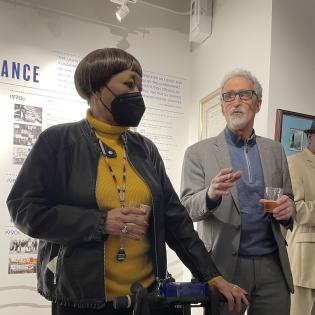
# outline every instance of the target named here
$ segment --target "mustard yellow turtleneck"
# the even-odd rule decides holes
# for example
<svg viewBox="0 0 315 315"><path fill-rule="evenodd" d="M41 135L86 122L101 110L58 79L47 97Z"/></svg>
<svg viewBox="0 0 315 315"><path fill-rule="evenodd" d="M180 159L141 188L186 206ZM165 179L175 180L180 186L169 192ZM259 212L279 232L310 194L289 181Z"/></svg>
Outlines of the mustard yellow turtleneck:
<svg viewBox="0 0 315 315"><path fill-rule="evenodd" d="M116 296L125 295L130 293L130 287L134 282L139 281L145 288L154 282L155 278L153 272L153 268L151 260L149 256L149 242L146 234L140 241L124 239L124 246L127 258L122 262L118 262L116 259L117 252L120 246L120 237L116 236L110 235L105 242L104 249L106 296L106 300L110 301ZM123 150L120 135L129 128L109 125L94 118L89 110L87 113L87 119L91 127L95 130L97 137L114 150L116 151L117 157L108 160L118 181L118 185L122 185L123 155ZM96 188L96 198L100 208L112 209L120 207L119 198L116 186L103 157L100 157L99 161ZM127 159L126 168L126 195L125 193L126 204L133 202L152 205L152 198L149 190L147 186L139 176L131 165Z"/></svg>

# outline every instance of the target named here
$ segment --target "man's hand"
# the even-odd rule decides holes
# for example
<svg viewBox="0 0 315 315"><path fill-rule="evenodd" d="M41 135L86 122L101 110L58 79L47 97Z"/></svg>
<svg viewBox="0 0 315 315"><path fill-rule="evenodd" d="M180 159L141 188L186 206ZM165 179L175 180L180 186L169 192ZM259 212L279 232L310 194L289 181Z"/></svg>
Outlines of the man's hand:
<svg viewBox="0 0 315 315"><path fill-rule="evenodd" d="M208 190L208 195L210 199L214 201L218 201L221 196L227 195L230 193L229 190L233 185L235 181L239 179L239 178L244 174L240 171L233 172L232 168L221 169L220 171L212 180L210 186Z"/></svg>
<svg viewBox="0 0 315 315"><path fill-rule="evenodd" d="M226 281L223 277L219 277L218 278L214 280L212 284L218 291L224 295L227 300L228 304L228 308L229 312L236 311L236 312L240 312L242 307L242 303L248 306L249 302L246 296L247 292L243 289L238 286Z"/></svg>
<svg viewBox="0 0 315 315"><path fill-rule="evenodd" d="M287 195L283 195L276 201L278 204L278 206L272 210L272 214L275 219L279 221L285 220L289 220L290 218L295 216L295 208L294 203ZM262 204L268 200L262 199L258 201Z"/></svg>

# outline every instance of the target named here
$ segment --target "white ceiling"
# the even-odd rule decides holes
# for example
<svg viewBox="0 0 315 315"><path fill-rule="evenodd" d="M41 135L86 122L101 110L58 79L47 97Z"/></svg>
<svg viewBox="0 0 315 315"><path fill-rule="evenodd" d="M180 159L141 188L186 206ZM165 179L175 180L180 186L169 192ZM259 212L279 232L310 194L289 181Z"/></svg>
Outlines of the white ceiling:
<svg viewBox="0 0 315 315"><path fill-rule="evenodd" d="M188 34L189 30L189 16L190 0L137 0L136 4L129 3L130 13L121 23L116 19L115 15L118 5L108 0L16 0L0 0L0 2L6 2L11 4L15 7L26 7L38 10L39 14L49 16L51 19L50 23L54 24L58 29L58 15L81 20L109 27L113 34L121 33L125 39L131 32L147 32L149 28L161 27L166 29L173 30L183 33ZM168 18L164 18L166 11L170 11ZM127 46L120 46L119 48L127 49ZM136 7L141 7L141 10L137 10Z"/></svg>
<svg viewBox="0 0 315 315"><path fill-rule="evenodd" d="M184 13L189 12L190 6L190 1L192 0L142 0L142 2L146 2L172 10ZM140 3L141 0L139 0Z"/></svg>

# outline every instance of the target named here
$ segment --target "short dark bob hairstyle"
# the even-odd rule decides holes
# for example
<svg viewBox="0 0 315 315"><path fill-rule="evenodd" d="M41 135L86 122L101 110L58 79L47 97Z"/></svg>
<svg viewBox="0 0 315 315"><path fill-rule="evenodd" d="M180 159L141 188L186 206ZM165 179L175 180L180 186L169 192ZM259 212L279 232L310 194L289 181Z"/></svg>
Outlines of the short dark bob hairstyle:
<svg viewBox="0 0 315 315"><path fill-rule="evenodd" d="M74 76L75 87L79 95L84 99L89 101L92 95L106 85L113 75L125 70L130 69L135 72L142 78L142 69L140 64L136 58L123 50L116 48L104 48L102 49L98 49L91 52L81 60L76 69Z"/></svg>

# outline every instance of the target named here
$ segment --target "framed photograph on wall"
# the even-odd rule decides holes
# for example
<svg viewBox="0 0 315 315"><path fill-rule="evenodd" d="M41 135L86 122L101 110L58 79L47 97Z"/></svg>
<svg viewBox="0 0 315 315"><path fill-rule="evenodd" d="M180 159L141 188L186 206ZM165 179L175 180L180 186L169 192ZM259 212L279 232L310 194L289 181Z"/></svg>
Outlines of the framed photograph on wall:
<svg viewBox="0 0 315 315"><path fill-rule="evenodd" d="M217 135L224 129L226 124L225 119L221 111L221 102L220 89L217 89L205 97L201 99L199 106L200 115L199 130L199 140L209 138Z"/></svg>
<svg viewBox="0 0 315 315"><path fill-rule="evenodd" d="M281 142L284 148L285 152L287 156L293 155L304 150L307 146L307 139L304 130L309 129L315 117L311 115L279 109L277 109L276 117L275 140Z"/></svg>

